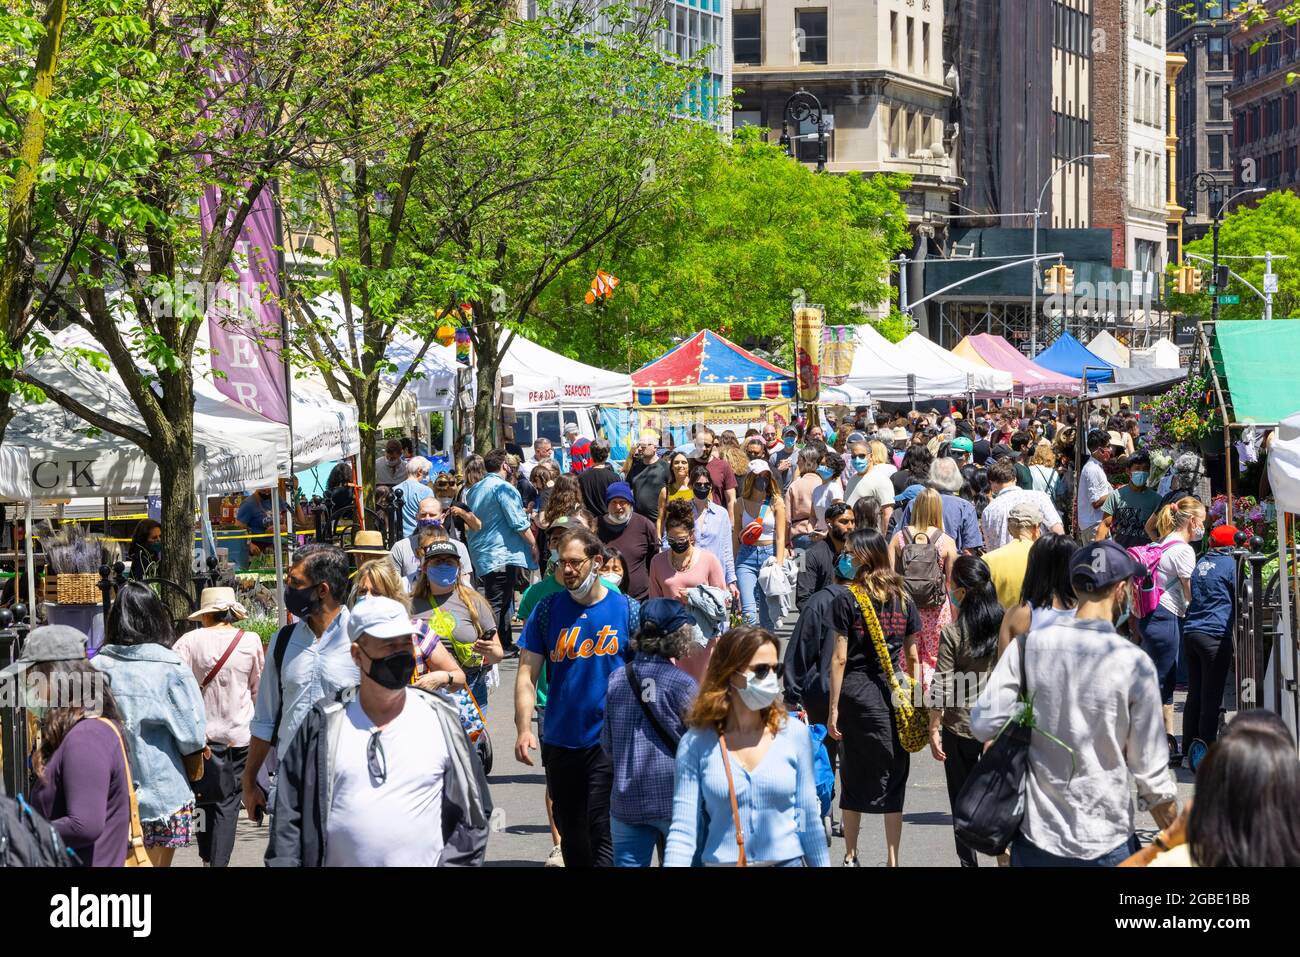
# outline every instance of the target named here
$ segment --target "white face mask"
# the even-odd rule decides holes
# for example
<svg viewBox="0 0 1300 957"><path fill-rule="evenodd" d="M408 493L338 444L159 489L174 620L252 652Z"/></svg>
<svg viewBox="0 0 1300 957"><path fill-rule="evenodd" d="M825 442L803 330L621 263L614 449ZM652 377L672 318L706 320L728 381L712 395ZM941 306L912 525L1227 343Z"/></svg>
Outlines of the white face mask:
<svg viewBox="0 0 1300 957"><path fill-rule="evenodd" d="M772 705L782 693L780 682L775 672L771 672L761 681L755 677L752 671L747 671L744 676L747 683L745 687L737 690L743 703L752 710L760 711Z"/></svg>
<svg viewBox="0 0 1300 957"><path fill-rule="evenodd" d="M584 580L578 586L571 588L567 588L569 595L574 599L578 601L583 601L588 597L598 577L598 570L594 566Z"/></svg>
<svg viewBox="0 0 1300 957"><path fill-rule="evenodd" d="M627 525L633 512L629 511L620 516L612 512L606 514L606 518L609 523L616 526Z"/></svg>
<svg viewBox="0 0 1300 957"><path fill-rule="evenodd" d="M1190 541L1195 542L1199 542L1204 538L1205 530L1204 526L1200 526L1190 537Z"/></svg>

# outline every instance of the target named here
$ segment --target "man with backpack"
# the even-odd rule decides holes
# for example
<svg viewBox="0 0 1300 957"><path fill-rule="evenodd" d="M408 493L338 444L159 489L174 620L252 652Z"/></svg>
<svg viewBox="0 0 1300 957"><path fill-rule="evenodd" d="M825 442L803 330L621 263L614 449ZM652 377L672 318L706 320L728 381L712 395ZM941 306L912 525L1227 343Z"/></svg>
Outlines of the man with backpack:
<svg viewBox="0 0 1300 957"><path fill-rule="evenodd" d="M1081 547L1070 561L1070 575L1079 602L1073 617L1061 616L1028 634L1023 645L1024 674L1016 645L1010 646L995 668L971 712L971 734L980 741L991 741L1021 709L1021 700L1032 700L1032 727L1023 795L1024 813L1019 833L1010 846L1012 867L1111 867L1137 851L1133 791L1161 828L1169 827L1177 817L1175 781L1169 769L1156 668L1144 651L1114 632L1129 605L1138 564L1118 543L1106 540Z"/></svg>
<svg viewBox="0 0 1300 957"><path fill-rule="evenodd" d="M601 540L585 528L575 528L561 537L557 562L565 590L540 601L527 621L520 641L521 655L515 686L516 760L532 767L530 753L539 747L532 728L537 686L544 667L550 676L541 754L566 867L611 866L614 861L609 809L614 772L609 757L600 746L609 676L631 656L630 639L639 626L640 604L607 588L599 578L603 561Z"/></svg>
<svg viewBox="0 0 1300 957"><path fill-rule="evenodd" d="M347 634L349 612L344 602L348 589L349 562L346 553L332 545L317 543L300 549L285 576L285 606L299 621L280 629L272 641L259 684L254 715L250 725L251 738L242 779L243 803L250 819L260 822L269 800L258 783L258 775L272 747L285 750L315 702L357 685L360 679Z"/></svg>

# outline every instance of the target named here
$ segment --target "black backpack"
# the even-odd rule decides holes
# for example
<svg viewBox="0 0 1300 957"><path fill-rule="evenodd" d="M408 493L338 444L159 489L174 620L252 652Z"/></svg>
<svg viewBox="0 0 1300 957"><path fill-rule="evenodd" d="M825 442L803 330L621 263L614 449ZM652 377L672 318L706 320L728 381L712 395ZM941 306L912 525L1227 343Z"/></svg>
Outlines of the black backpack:
<svg viewBox="0 0 1300 957"><path fill-rule="evenodd" d="M0 794L0 867L69 867L78 862L75 854L68 849L52 824L34 811L21 795L14 799Z"/></svg>

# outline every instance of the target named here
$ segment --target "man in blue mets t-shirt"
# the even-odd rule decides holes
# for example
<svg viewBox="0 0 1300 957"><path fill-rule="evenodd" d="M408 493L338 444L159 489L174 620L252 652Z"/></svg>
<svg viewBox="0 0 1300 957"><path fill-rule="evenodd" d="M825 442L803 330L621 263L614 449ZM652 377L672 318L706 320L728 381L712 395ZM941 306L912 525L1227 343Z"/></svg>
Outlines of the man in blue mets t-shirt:
<svg viewBox="0 0 1300 957"><path fill-rule="evenodd" d="M516 759L531 766L529 752L538 746L531 729L538 681L544 668L550 669L547 708L541 754L566 867L612 866L613 854L609 817L613 769L600 744L609 674L631 658L630 640L637 609L632 600L607 588L600 579L602 545L598 538L585 528L575 528L560 539L558 565L565 590L540 601L529 617L520 640L520 664L515 687Z"/></svg>

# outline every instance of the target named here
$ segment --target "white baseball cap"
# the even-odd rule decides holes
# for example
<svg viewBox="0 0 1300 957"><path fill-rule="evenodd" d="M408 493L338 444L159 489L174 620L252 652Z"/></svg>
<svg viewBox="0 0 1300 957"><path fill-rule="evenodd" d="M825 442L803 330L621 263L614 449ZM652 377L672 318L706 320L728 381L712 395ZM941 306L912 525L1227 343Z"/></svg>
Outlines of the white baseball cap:
<svg viewBox="0 0 1300 957"><path fill-rule="evenodd" d="M395 600L381 596L373 596L357 602L351 612L347 625L349 640L356 643L364 634L383 640L413 635L414 629L410 616L404 607Z"/></svg>

